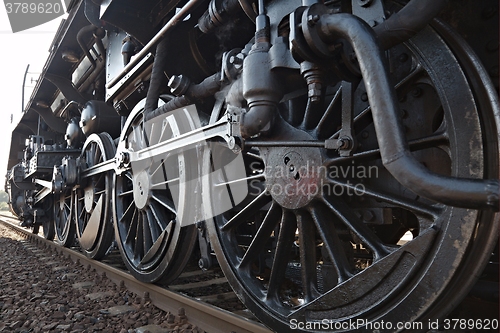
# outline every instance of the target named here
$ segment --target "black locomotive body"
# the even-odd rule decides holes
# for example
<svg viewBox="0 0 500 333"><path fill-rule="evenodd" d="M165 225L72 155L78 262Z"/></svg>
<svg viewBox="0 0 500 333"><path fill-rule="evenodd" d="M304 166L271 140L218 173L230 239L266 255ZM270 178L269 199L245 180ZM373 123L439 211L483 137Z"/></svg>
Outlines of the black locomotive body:
<svg viewBox="0 0 500 333"><path fill-rule="evenodd" d="M169 283L180 274L194 251L199 257L200 268L208 268L217 260L240 299L263 322L277 332L293 330L372 331L369 323L426 322L447 315L468 292L489 261L498 240L500 112L498 98L498 1L412 0L408 2L373 0L146 0L73 0L52 44L49 57L21 119L12 134L6 184L11 212L36 233L42 225L44 236L68 247L76 241L88 257L102 259L116 240L126 266L139 281ZM392 324L386 331L401 330Z"/></svg>

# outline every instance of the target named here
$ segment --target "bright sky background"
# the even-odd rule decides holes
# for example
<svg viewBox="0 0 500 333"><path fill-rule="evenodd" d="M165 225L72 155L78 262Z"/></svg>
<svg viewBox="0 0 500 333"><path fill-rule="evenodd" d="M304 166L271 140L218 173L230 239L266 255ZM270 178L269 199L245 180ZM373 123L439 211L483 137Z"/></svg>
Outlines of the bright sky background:
<svg viewBox="0 0 500 333"><path fill-rule="evenodd" d="M13 34L10 25L4 6L0 6L0 99L1 103L0 112L0 174L1 182L0 190L3 190L3 178L6 173L7 163L10 146L11 132L19 120L22 113L22 89L24 73L28 64L30 65L29 73L26 80L25 103L29 100L33 87L37 82L31 83L31 79L36 80L42 69L49 54L48 50L61 21L61 17L34 28ZM12 125L11 123L11 113L14 117Z"/></svg>

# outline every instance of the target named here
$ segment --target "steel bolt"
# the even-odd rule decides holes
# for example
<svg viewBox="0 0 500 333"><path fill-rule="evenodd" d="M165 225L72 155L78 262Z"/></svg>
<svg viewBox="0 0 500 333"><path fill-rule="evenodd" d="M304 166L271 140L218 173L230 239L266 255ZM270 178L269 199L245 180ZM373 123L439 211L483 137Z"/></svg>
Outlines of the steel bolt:
<svg viewBox="0 0 500 333"><path fill-rule="evenodd" d="M310 98L311 102L316 103L320 101L320 99L322 91L322 87L321 83L313 82L308 85L308 97Z"/></svg>
<svg viewBox="0 0 500 333"><path fill-rule="evenodd" d="M363 220L369 222L369 221L373 221L375 219L375 215L374 214L371 210L368 210L363 213Z"/></svg>
<svg viewBox="0 0 500 333"><path fill-rule="evenodd" d="M318 22L320 18L319 15L309 15L307 19L308 23L308 25L312 27L313 26Z"/></svg>
<svg viewBox="0 0 500 333"><path fill-rule="evenodd" d="M343 137L339 139L339 149L347 149L351 148L352 144L350 139L346 137Z"/></svg>
<svg viewBox="0 0 500 333"><path fill-rule="evenodd" d="M237 69L243 68L242 67L244 59L244 55L240 53L239 54L230 56L229 61L229 63L235 67Z"/></svg>
<svg viewBox="0 0 500 333"><path fill-rule="evenodd" d="M366 92L361 94L361 99L363 102L367 102L368 100L368 96Z"/></svg>
<svg viewBox="0 0 500 333"><path fill-rule="evenodd" d="M367 132L366 130L362 132L361 135L363 139L365 139L369 137L369 135L368 130Z"/></svg>
<svg viewBox="0 0 500 333"><path fill-rule="evenodd" d="M170 79L168 83L168 85L171 89L171 91L174 95L178 96L182 95L186 92L190 85L190 80L182 75L173 75Z"/></svg>
<svg viewBox="0 0 500 333"><path fill-rule="evenodd" d="M402 53L398 58L401 63L402 63L406 62L409 58L408 54L406 53Z"/></svg>

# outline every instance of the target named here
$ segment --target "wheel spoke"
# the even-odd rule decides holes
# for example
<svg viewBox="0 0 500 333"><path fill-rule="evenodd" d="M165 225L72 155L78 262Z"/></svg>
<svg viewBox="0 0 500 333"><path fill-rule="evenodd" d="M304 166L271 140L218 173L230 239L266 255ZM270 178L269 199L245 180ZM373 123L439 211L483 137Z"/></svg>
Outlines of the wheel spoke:
<svg viewBox="0 0 500 333"><path fill-rule="evenodd" d="M152 209L148 209L147 211L146 209L146 214L148 222L147 227L148 227L151 238L151 246L159 237L160 233L158 229L159 224L158 224L157 220L157 216L153 213ZM149 246L148 249L150 248Z"/></svg>
<svg viewBox="0 0 500 333"><path fill-rule="evenodd" d="M172 214L177 215L177 211L176 210L175 205L172 200L165 196L158 193L157 192L159 191L155 191L151 194L151 198L153 199L164 207L172 213Z"/></svg>
<svg viewBox="0 0 500 333"><path fill-rule="evenodd" d="M315 227L310 215L305 212L300 211L296 213L297 221L297 227L299 230L299 245L301 269L302 284L305 302L309 302L318 296L317 287L317 275L316 268L317 264L316 251L316 232Z"/></svg>
<svg viewBox="0 0 500 333"><path fill-rule="evenodd" d="M157 237L155 239L152 233L152 229L151 225L152 221L149 219L153 217L152 216L150 211L146 210L146 211L141 212L142 217L143 217L142 221L143 221L142 225L143 237L143 245L144 253L148 253L147 252L152 246Z"/></svg>
<svg viewBox="0 0 500 333"><path fill-rule="evenodd" d="M229 230L238 226L254 215L256 211L271 201L270 197L265 190L261 193L255 199L246 206L221 227L222 230L225 231Z"/></svg>
<svg viewBox="0 0 500 333"><path fill-rule="evenodd" d="M215 184L214 187L217 187L224 186L236 183L244 182L245 181L261 179L264 180L265 176L264 174L258 174L256 175L255 175L239 179L229 181Z"/></svg>
<svg viewBox="0 0 500 333"><path fill-rule="evenodd" d="M135 205L134 201L132 201L125 210L123 214L119 219L119 223L123 223L123 222L128 220L128 216L133 212Z"/></svg>
<svg viewBox="0 0 500 333"><path fill-rule="evenodd" d="M107 191L104 189L102 190L100 190L95 192L95 196L99 196L105 193Z"/></svg>
<svg viewBox="0 0 500 333"><path fill-rule="evenodd" d="M396 84L395 88L396 90L397 91L405 87L412 79L416 79L417 78L421 75L425 73L424 69L421 64L417 64L416 68L404 78ZM354 123L358 122L360 120L370 112L371 112L371 108L372 107L368 106L367 107L354 117L353 122ZM337 138L340 133L340 130L339 130L333 134L330 138L333 139L333 138Z"/></svg>
<svg viewBox="0 0 500 333"><path fill-rule="evenodd" d="M340 96L341 98L341 89L338 89L335 94L332 100L329 104L325 112L319 122L315 130L315 136L320 137L324 136L323 135L323 131L331 129L331 125L330 118L334 115L334 111L336 111L335 106L341 101Z"/></svg>
<svg viewBox="0 0 500 333"><path fill-rule="evenodd" d="M373 252L375 256L375 260L381 259L392 251L382 243L382 241L353 213L346 204L339 199L337 200L331 198L323 197L323 202L337 217L341 221L353 231L363 243L369 247Z"/></svg>
<svg viewBox="0 0 500 333"><path fill-rule="evenodd" d="M339 238L332 221L324 211L322 205L316 205L311 207L309 211L316 226L325 247L338 273L338 283L341 283L351 277L353 273L351 266L348 260L340 238Z"/></svg>
<svg viewBox="0 0 500 333"><path fill-rule="evenodd" d="M133 178L131 174L129 173L131 172L128 172L123 175L128 179L128 180L133 181Z"/></svg>
<svg viewBox="0 0 500 333"><path fill-rule="evenodd" d="M358 188L352 184L348 183L344 183L340 181L333 179L328 178L327 182L332 185L342 186L344 189L348 189L358 195L366 195L373 198L377 200L383 201L391 204L411 211L418 215L424 216L429 218L435 219L437 215L441 212L441 209L430 205L421 203L416 201L405 198L395 194L388 194L378 190L374 190L365 185L361 188Z"/></svg>
<svg viewBox="0 0 500 333"><path fill-rule="evenodd" d="M162 231L166 229L167 227L168 222L166 223L164 222L166 219L163 215L160 208L156 206L158 205L158 204L154 202L151 202L150 207L151 211L155 218L157 225L160 229Z"/></svg>
<svg viewBox="0 0 500 333"><path fill-rule="evenodd" d="M137 215L137 219L136 234L135 232L136 237L134 249L134 258L136 259L141 259L144 253L143 233L141 229L143 225L143 215L139 211Z"/></svg>
<svg viewBox="0 0 500 333"><path fill-rule="evenodd" d="M130 195L133 195L133 190L128 190L130 191L126 191L121 193L116 196L120 198Z"/></svg>
<svg viewBox="0 0 500 333"><path fill-rule="evenodd" d="M310 102L312 101L308 100L304 117L303 121L301 126L306 129L310 129L311 128L318 123L319 120L321 116L321 112L323 103L319 101L315 102Z"/></svg>
<svg viewBox="0 0 500 333"><path fill-rule="evenodd" d="M291 248L293 243L297 226L295 217L289 210L284 210L282 214L280 229L270 275L268 286L268 290L266 298L275 302L279 302L279 298L278 294L281 286L284 281L289 260Z"/></svg>
<svg viewBox="0 0 500 333"><path fill-rule="evenodd" d="M449 139L446 133L440 132L429 136L409 141L408 144L411 151L417 151L448 144L449 143ZM335 165L339 163L357 160L369 160L380 159L380 149L378 148L372 150L356 153L351 156L347 157L337 157L328 159L324 161L324 166L329 167Z"/></svg>
<svg viewBox="0 0 500 333"><path fill-rule="evenodd" d="M125 243L130 243L134 241L132 240L135 240L137 234L138 220L138 214L137 216L138 211L134 209L132 216L130 220L130 224L128 226L127 230L127 234L125 238Z"/></svg>
<svg viewBox="0 0 500 333"><path fill-rule="evenodd" d="M180 180L180 178L178 177L172 179L164 181L165 182L156 183L151 185L151 189L158 189L156 188L160 187L164 185L167 185L171 183L177 182L177 184ZM166 189L169 187L164 187L166 188L162 188L162 189Z"/></svg>
<svg viewBox="0 0 500 333"><path fill-rule="evenodd" d="M250 151L245 153L245 156L247 156L254 159L259 161L263 161L263 158L259 155L253 152Z"/></svg>
<svg viewBox="0 0 500 333"><path fill-rule="evenodd" d="M258 259L258 255L265 250L266 244L269 240L269 238L279 221L280 208L277 203L273 202L270 208L252 240L250 245L244 255L240 263L240 268L247 266L253 262L251 261Z"/></svg>
<svg viewBox="0 0 500 333"><path fill-rule="evenodd" d="M168 169L168 165L166 168L166 164L167 160L172 156L171 152L168 152L162 155L162 157L163 157L155 168L151 173L150 171L151 179L152 177L153 179L157 172L161 170L163 173L164 180L165 179L167 179L167 176L166 169ZM157 162L155 159L155 163Z"/></svg>

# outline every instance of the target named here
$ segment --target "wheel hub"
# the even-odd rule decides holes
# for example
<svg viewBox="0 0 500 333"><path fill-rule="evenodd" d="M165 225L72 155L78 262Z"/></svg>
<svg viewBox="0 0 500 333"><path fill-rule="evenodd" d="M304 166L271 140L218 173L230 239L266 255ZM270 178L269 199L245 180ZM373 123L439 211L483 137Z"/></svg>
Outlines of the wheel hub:
<svg viewBox="0 0 500 333"><path fill-rule="evenodd" d="M308 205L311 200L321 193L325 174L322 164L322 155L319 148L305 147L275 147L266 149L262 151L265 163L265 168L266 188L276 202L284 208L293 209L297 209ZM309 135L303 131L284 125L281 131L283 134L272 140L303 140L305 141L314 139Z"/></svg>
<svg viewBox="0 0 500 333"><path fill-rule="evenodd" d="M87 213L91 213L93 208L95 192L95 190L93 186L88 186L84 191L84 199L85 209Z"/></svg>
<svg viewBox="0 0 500 333"><path fill-rule="evenodd" d="M135 203L138 209L143 209L147 204L149 200L151 195L150 186L150 177L148 171L144 170L134 175L133 188L133 195Z"/></svg>

